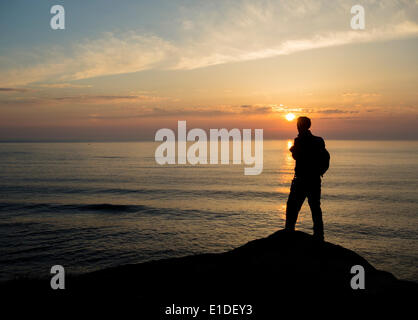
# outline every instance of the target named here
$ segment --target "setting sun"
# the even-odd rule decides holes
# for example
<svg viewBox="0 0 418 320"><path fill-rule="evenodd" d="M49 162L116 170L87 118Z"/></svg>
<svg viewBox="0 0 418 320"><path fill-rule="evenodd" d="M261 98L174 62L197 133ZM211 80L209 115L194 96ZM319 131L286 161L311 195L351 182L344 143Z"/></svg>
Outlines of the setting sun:
<svg viewBox="0 0 418 320"><path fill-rule="evenodd" d="M285 120L291 121L295 119L295 115L292 113L288 113L289 114L286 114L285 118L287 119Z"/></svg>

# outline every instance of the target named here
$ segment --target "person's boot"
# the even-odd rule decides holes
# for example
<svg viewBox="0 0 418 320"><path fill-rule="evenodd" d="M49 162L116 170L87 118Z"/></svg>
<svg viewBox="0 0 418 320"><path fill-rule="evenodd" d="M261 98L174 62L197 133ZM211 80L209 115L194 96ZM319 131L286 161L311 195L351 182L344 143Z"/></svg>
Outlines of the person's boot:
<svg viewBox="0 0 418 320"><path fill-rule="evenodd" d="M322 233L317 233L319 232L315 233L314 231L313 238L316 242L324 242L324 234Z"/></svg>
<svg viewBox="0 0 418 320"><path fill-rule="evenodd" d="M283 229L287 232L294 232L295 230L295 225L291 224L286 221L285 228Z"/></svg>

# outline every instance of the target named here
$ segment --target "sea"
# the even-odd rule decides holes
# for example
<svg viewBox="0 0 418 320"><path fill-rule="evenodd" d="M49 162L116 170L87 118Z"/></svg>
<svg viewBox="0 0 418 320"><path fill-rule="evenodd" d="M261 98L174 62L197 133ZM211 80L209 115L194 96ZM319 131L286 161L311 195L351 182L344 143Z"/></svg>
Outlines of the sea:
<svg viewBox="0 0 418 320"><path fill-rule="evenodd" d="M226 251L258 238L265 237L284 227L286 203L293 175L294 163L289 151L293 140L265 140L263 173L256 176L244 176L244 164L214 165L158 165L155 160L156 142L72 143L0 143L0 281L24 277L49 278L52 265L63 265L67 274L78 274L120 265L194 254ZM357 252L377 268L393 273L397 278L418 281L418 141L349 141L329 140L326 145L331 155L331 166L322 180L322 204L326 240ZM297 229L312 234L312 218L306 201L298 218Z"/></svg>

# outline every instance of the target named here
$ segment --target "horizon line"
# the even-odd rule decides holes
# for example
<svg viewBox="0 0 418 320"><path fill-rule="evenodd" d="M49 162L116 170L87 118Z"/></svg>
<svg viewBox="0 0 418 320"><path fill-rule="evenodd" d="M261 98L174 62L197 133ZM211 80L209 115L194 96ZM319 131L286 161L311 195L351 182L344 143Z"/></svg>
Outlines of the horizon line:
<svg viewBox="0 0 418 320"><path fill-rule="evenodd" d="M0 140L0 143L5 143L3 144L10 143L116 143L139 142L149 142L162 143L158 141L148 139L140 140L142 139L128 140L124 139L118 140L101 140L103 139L95 140L80 140L74 139L76 140ZM377 141L381 142L386 141L406 141L411 142L415 141L418 142L418 138L384 138L380 139L376 138L370 139L372 138L363 138L365 139L357 138L327 138L326 141ZM291 137L287 138L264 138L263 141L275 141L273 140L281 141L292 140L296 137ZM194 143L191 140L190 143Z"/></svg>

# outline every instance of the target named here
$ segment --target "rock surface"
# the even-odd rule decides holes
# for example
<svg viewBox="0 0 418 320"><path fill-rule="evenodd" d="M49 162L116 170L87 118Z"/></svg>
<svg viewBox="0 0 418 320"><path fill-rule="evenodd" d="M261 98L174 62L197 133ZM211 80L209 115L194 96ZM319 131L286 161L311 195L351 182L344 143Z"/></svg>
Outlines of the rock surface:
<svg viewBox="0 0 418 320"><path fill-rule="evenodd" d="M101 301L105 299L142 302L149 305L179 302L184 303L208 303L215 304L224 301L240 303L254 301L262 302L271 306L271 301L292 301L304 299L335 299L347 301L346 299L369 298L418 297L418 284L413 282L398 280L390 273L377 270L363 258L351 250L327 242L319 243L310 235L299 231L291 232L280 230L266 238L255 240L228 252L217 254L206 254L161 260L112 268L72 277L66 278L66 289L59 292L50 289L49 280L25 280L9 282L1 285L1 290L10 297L15 293L21 297L22 293L29 294L33 297L60 297L64 296L68 299L87 299ZM354 276L350 271L353 265L362 265L365 271L365 290L353 290L350 285L350 280Z"/></svg>

